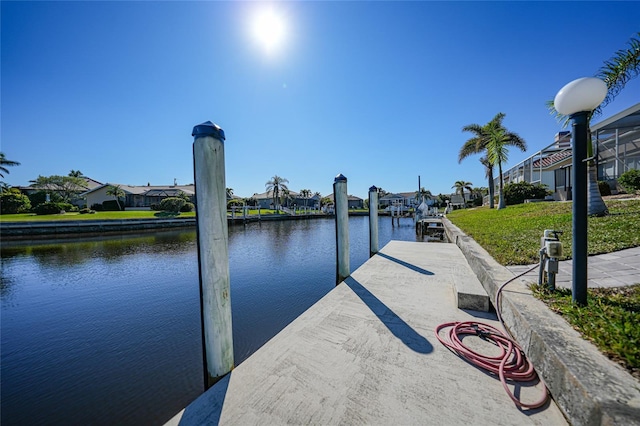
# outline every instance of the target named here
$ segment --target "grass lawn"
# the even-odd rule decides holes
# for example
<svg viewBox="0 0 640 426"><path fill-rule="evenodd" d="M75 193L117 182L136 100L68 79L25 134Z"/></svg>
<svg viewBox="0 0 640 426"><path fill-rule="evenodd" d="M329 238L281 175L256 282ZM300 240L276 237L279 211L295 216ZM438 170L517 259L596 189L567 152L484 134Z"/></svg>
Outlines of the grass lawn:
<svg viewBox="0 0 640 426"><path fill-rule="evenodd" d="M499 210L491 210L487 207L457 210L447 215L452 222L482 246L502 265L534 264L539 261L538 251L541 237L545 229L563 230L564 234L560 237L563 244L565 258L571 258L572 223L571 202L541 202L516 205ZM588 251L589 255L607 253L640 245L640 200L610 200L606 202L610 215L602 217L589 217L588 222Z"/></svg>
<svg viewBox="0 0 640 426"><path fill-rule="evenodd" d="M542 300L555 312L559 314L587 339L593 343L607 356L624 367L635 377L640 380L640 316L640 284L628 287L588 289L588 305L582 308L572 304L570 289L559 289L554 292L549 292L536 285L532 287L535 295Z"/></svg>
<svg viewBox="0 0 640 426"><path fill-rule="evenodd" d="M102 220L146 219L175 217L184 218L195 217L195 212L181 213L177 216L166 212L150 211L127 210L125 211L96 212L95 214L80 214L77 212L71 212L60 215L37 215L32 213L0 215L0 222L25 222L48 221ZM260 209L260 215L272 215L274 214L287 215L285 212L268 209ZM258 216L258 209L247 211L248 216ZM241 209L235 211L235 217L242 217L243 213ZM231 217L231 209L226 213Z"/></svg>
<svg viewBox="0 0 640 426"><path fill-rule="evenodd" d="M532 285L534 295L544 301L551 310L559 314L586 339L594 343L603 354L624 367L636 378L640 378L640 283L629 287L588 289L588 306L580 307L572 303L570 290L561 289L551 292ZM540 239L545 229L563 230L564 257L571 257L571 203L550 202L546 203L530 203L513 206L500 210L491 210L483 208L456 210L446 217L482 246L502 265L529 264L537 263ZM610 215L605 217L591 217L588 221L588 254L606 253L640 245L640 200L606 200Z"/></svg>
<svg viewBox="0 0 640 426"><path fill-rule="evenodd" d="M151 211L109 211L107 212L97 212L94 214L80 214L77 212L71 212L60 215L37 215L32 213L0 215L0 222L26 222L49 221L66 221L89 220L112 220L135 219L158 218L178 217L182 218L195 217L195 212L182 213L178 216L169 214L165 212Z"/></svg>

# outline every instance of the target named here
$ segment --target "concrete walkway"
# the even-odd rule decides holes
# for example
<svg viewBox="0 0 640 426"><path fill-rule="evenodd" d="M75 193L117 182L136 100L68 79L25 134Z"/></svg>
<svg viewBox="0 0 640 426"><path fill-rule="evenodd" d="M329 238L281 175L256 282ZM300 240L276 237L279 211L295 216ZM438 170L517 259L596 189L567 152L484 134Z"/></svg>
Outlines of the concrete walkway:
<svg viewBox="0 0 640 426"><path fill-rule="evenodd" d="M278 334L222 380L167 423L173 425L231 424L236 425L269 424L360 424L383 425L433 424L444 425L561 425L567 422L553 400L540 410L520 411L508 397L499 380L462 360L439 343L434 334L434 328L442 322L475 320L497 325L494 315L457 309L454 282L479 282L459 248L455 244L398 242L392 241L348 278ZM531 402L539 398L541 389L539 383L536 387L518 386L521 400ZM467 338L485 352L494 353L495 347L479 339Z"/></svg>
<svg viewBox="0 0 640 426"><path fill-rule="evenodd" d="M589 288L603 287L618 287L636 284L640 284L640 246L611 253L591 256L588 257L588 282L587 284ZM572 282L572 260L559 261L559 272L556 277L556 287L571 288ZM538 282L538 271L537 269L521 277L527 282ZM519 265L506 267L512 272L517 275L533 266Z"/></svg>

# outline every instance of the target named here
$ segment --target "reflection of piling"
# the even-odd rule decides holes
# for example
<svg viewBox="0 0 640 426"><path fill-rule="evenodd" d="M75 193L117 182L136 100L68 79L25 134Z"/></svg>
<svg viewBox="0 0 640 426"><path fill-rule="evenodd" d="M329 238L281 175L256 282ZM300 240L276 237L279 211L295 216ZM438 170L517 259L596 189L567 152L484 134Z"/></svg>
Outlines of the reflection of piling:
<svg viewBox="0 0 640 426"><path fill-rule="evenodd" d="M394 227L394 206L391 204L389 204L389 208L390 212L391 220L392 227Z"/></svg>
<svg viewBox="0 0 640 426"><path fill-rule="evenodd" d="M375 186L369 187L369 220L370 242L370 257L374 255L378 252L378 190Z"/></svg>
<svg viewBox="0 0 640 426"><path fill-rule="evenodd" d="M205 390L213 385L232 369L234 365L233 355L228 246L228 233L226 199L224 149L224 130L209 121L194 127L192 135L194 139L193 148L195 184L196 192L198 256L201 304L201 319L205 373Z"/></svg>
<svg viewBox="0 0 640 426"><path fill-rule="evenodd" d="M350 275L349 254L348 206L347 185L347 178L341 174L335 177L333 188L334 187L335 218L336 224L336 251L337 265L336 284L340 283Z"/></svg>

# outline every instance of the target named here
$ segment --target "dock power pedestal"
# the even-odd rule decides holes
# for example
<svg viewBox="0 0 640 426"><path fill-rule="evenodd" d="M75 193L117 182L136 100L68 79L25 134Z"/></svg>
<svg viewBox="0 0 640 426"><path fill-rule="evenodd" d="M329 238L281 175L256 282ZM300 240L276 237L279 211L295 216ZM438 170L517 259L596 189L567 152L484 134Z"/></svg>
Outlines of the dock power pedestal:
<svg viewBox="0 0 640 426"><path fill-rule="evenodd" d="M545 230L542 238L541 239L541 247L539 252L540 260L538 284L542 286L545 284L550 291L555 291L556 274L558 273L559 259L562 255L563 247L559 237L564 231L550 230Z"/></svg>

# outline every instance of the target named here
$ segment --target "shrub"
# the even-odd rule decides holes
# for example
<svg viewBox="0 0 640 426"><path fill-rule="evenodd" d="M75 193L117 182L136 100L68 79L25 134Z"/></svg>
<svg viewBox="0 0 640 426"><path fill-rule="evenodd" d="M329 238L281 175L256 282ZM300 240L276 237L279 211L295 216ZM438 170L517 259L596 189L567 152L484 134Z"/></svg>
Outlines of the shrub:
<svg viewBox="0 0 640 426"><path fill-rule="evenodd" d="M77 207L69 203L61 202L56 203L66 212L78 211Z"/></svg>
<svg viewBox="0 0 640 426"><path fill-rule="evenodd" d="M37 215L41 215L60 214L64 212L66 203L44 202L35 207L33 210Z"/></svg>
<svg viewBox="0 0 640 426"><path fill-rule="evenodd" d="M95 214L96 212L96 211L91 209L85 208L82 209L78 211L80 212L78 213L83 214Z"/></svg>
<svg viewBox="0 0 640 426"><path fill-rule="evenodd" d="M150 209L155 211L159 211L160 210L159 206L160 205L156 203L152 203L150 206Z"/></svg>
<svg viewBox="0 0 640 426"><path fill-rule="evenodd" d="M607 181L598 181L598 188L601 196L606 196L611 195L611 188Z"/></svg>
<svg viewBox="0 0 640 426"><path fill-rule="evenodd" d="M20 193L10 192L5 192L0 195L0 214L15 214L25 212L31 210L31 203L29 199L26 195Z"/></svg>
<svg viewBox="0 0 640 426"><path fill-rule="evenodd" d="M187 202L182 208L181 206L180 212L191 212L195 210L195 206L193 203L189 202Z"/></svg>
<svg viewBox="0 0 640 426"><path fill-rule="evenodd" d="M233 207L241 207L244 205L244 201L241 199L232 199L227 202L227 208L230 209Z"/></svg>
<svg viewBox="0 0 640 426"><path fill-rule="evenodd" d="M107 200L102 203L102 210L105 211L120 211L124 210L124 208L123 204L118 202L115 200Z"/></svg>
<svg viewBox="0 0 640 426"><path fill-rule="evenodd" d="M174 197L169 197L162 200L159 207L161 211L166 211L174 213L179 213L181 209L187 202L182 198Z"/></svg>
<svg viewBox="0 0 640 426"><path fill-rule="evenodd" d="M640 190L640 169L632 169L622 174L618 179L618 181L624 188L628 193L634 193Z"/></svg>
<svg viewBox="0 0 640 426"><path fill-rule="evenodd" d="M505 201L507 205L511 205L524 203L524 199L542 199L551 193L550 192L545 185L537 183L538 184L533 184L522 181L524 182L509 183L504 186L504 191Z"/></svg>
<svg viewBox="0 0 640 426"><path fill-rule="evenodd" d="M46 202L47 192L41 190L31 194L28 196L30 200L32 208L36 207L40 204ZM62 197L56 192L49 192L49 202L62 202Z"/></svg>

